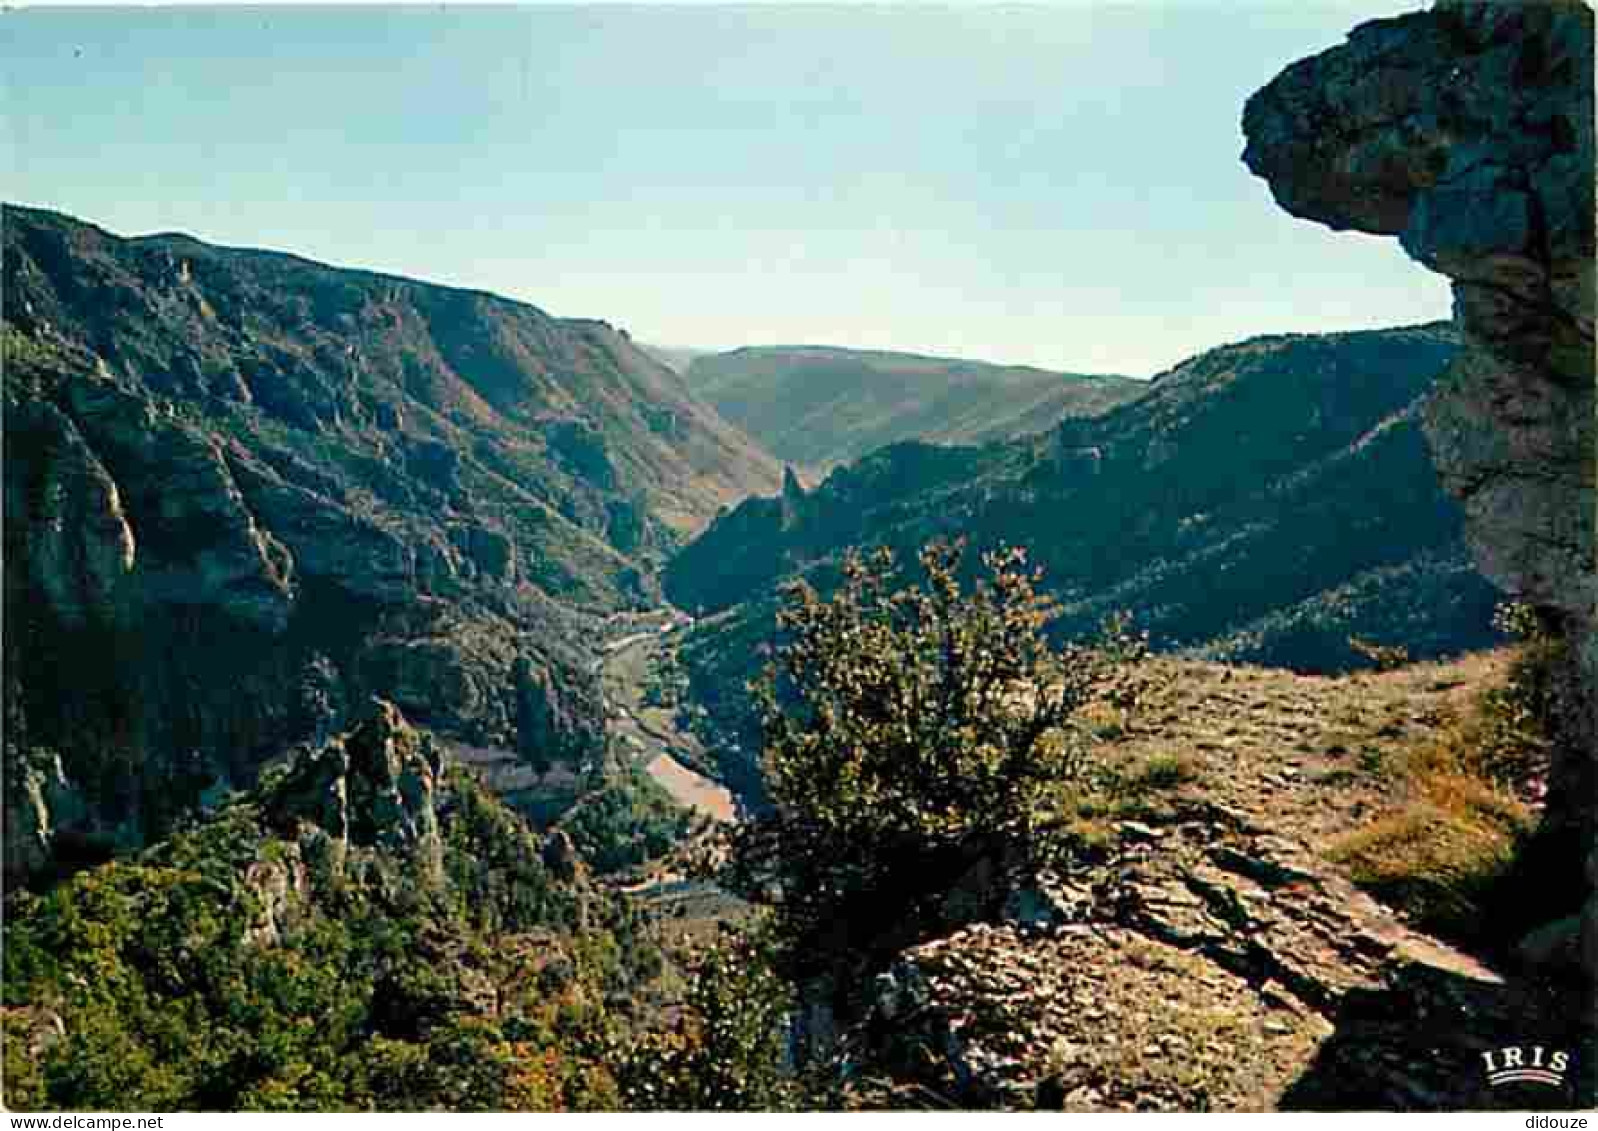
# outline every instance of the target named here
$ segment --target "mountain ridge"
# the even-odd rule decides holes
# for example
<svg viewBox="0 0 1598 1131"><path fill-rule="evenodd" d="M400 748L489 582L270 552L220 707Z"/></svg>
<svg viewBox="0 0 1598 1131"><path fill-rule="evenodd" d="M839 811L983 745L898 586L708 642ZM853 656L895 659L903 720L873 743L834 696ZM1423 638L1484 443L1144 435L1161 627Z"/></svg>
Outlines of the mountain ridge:
<svg viewBox="0 0 1598 1131"><path fill-rule="evenodd" d="M979 443L1044 430L1063 417L1100 413L1140 394L1144 383L1123 377L1064 373L1035 367L906 352L812 344L750 346L694 358L683 373L685 384L780 457L814 472L864 455L874 448L912 439L941 443Z"/></svg>
<svg viewBox="0 0 1598 1131"><path fill-rule="evenodd" d="M1326 673L1365 665L1350 637L1408 649L1420 659L1492 644L1493 591L1469 563L1457 508L1438 487L1420 427L1420 407L1458 343L1447 323L1329 335L1266 335L1196 355L1147 385L1142 396L1099 416L1065 420L1046 433L977 448L905 442L836 469L813 490L747 500L673 555L664 574L665 593L680 607L712 617L694 629L683 653L691 690L718 724L747 747L754 739L733 692L752 672L746 654L772 635L776 593L786 578L802 577L830 589L847 546L886 546L907 563L928 540L965 537L978 552L1008 543L1026 547L1060 609L1052 628L1057 639L1091 636L1104 618L1125 608L1163 650ZM723 769L741 789L759 789L739 761Z"/></svg>

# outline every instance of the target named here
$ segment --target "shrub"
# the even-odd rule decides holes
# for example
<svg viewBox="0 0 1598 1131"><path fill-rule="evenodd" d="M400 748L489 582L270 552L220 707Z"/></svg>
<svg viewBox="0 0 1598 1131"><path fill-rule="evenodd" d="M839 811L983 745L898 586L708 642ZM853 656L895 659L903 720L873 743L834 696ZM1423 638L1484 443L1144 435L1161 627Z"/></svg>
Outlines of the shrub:
<svg viewBox="0 0 1598 1131"><path fill-rule="evenodd" d="M1468 745L1476 751L1473 760L1485 775L1506 784L1521 782L1545 769L1552 749L1553 722L1561 708L1560 671L1568 659L1566 640L1547 626L1534 608L1520 602L1505 602L1495 611L1494 627L1520 640L1504 684L1484 693L1474 719L1474 731L1468 737Z"/></svg>
<svg viewBox="0 0 1598 1131"><path fill-rule="evenodd" d="M1172 790L1199 777L1199 770L1195 759L1187 753L1164 752L1153 754L1115 781L1115 792L1125 797L1136 798Z"/></svg>
<svg viewBox="0 0 1598 1131"><path fill-rule="evenodd" d="M586 862L599 874L615 872L662 856L688 834L693 815L677 805L659 784L637 767L630 767L621 778L590 794L562 822Z"/></svg>
<svg viewBox="0 0 1598 1131"><path fill-rule="evenodd" d="M787 635L754 691L765 729L765 780L780 831L770 842L785 940L803 965L852 948L883 924L910 919L965 869L982 860L1023 863L1040 853L1061 810L1060 797L1088 775L1094 732L1086 707L1122 713L1135 707L1142 690L1137 664L1147 646L1117 620L1100 646L1052 649L1042 633L1053 607L1035 591L1040 572L1028 568L1023 550L1008 549L984 555L985 575L968 589L958 580L962 545L934 544L920 554L921 577L907 584L888 550L846 558L841 587L825 600L802 581L791 586L778 624Z"/></svg>

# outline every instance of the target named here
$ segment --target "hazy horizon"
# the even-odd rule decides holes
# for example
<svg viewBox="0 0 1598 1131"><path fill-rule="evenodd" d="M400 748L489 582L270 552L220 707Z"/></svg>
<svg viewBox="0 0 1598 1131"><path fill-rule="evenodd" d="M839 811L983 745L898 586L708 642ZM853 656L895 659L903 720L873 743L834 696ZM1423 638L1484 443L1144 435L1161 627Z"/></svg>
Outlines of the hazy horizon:
<svg viewBox="0 0 1598 1131"><path fill-rule="evenodd" d="M1334 233L1287 217L1238 160L1243 100L1290 61L1340 41L1354 21L1403 9L1362 3L1049 6L1045 8L834 6L9 9L2 127L13 173L8 199L66 212L125 236L167 232L502 294L562 316L606 319L645 343L688 350L799 343L899 351L1063 370L1148 376L1208 347L1262 334L1360 329L1448 317L1446 283L1417 269L1393 242Z"/></svg>

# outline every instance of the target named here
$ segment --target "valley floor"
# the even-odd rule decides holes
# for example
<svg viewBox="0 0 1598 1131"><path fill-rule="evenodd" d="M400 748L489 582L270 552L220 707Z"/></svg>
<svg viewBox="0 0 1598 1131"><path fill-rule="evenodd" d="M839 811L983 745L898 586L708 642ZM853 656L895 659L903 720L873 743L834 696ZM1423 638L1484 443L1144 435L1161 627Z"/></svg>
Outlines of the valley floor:
<svg viewBox="0 0 1598 1131"><path fill-rule="evenodd" d="M643 631L634 631L607 644L598 666L604 687L608 727L625 756L637 762L679 805L716 822L733 820L738 806L730 790L692 767L708 762L708 755L696 737L678 727L674 709L649 703L646 688L660 676L664 655L672 646L672 633L681 629L683 615L670 610L655 615L659 623Z"/></svg>

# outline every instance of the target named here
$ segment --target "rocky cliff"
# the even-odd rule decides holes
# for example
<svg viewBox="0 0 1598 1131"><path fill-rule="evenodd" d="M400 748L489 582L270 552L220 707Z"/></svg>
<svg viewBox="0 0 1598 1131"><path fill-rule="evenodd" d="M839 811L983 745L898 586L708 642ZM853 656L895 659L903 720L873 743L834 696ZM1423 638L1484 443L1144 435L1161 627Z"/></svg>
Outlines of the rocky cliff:
<svg viewBox="0 0 1598 1131"><path fill-rule="evenodd" d="M4 213L4 470L7 877L13 879L63 855L96 855L147 839L208 791L249 783L261 761L294 741L323 739L374 693L397 702L412 718L460 739L545 760L582 751L602 722L584 643L597 615L654 601L653 564L724 504L779 483L779 467L684 390L676 377L603 322L564 320L494 296L319 265L281 254L216 248L179 235L125 239L57 214L7 206Z"/></svg>
<svg viewBox="0 0 1598 1131"><path fill-rule="evenodd" d="M1451 279L1464 349L1425 407L1425 429L1443 484L1464 505L1468 540L1480 569L1496 584L1534 606L1570 645L1559 753L1550 798L1541 882L1560 894L1549 912L1569 913L1580 901L1582 861L1594 834L1594 702L1598 700L1598 579L1594 566L1594 16L1590 6L1573 0L1520 3L1442 0L1432 10L1360 25L1341 46L1294 64L1250 99L1244 113L1245 161L1290 213L1338 228L1395 236L1411 258ZM1598 911L1589 903L1588 968L1598 969Z"/></svg>

